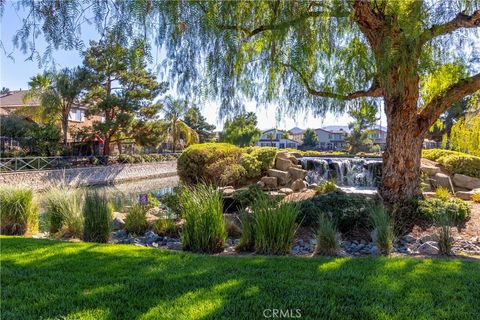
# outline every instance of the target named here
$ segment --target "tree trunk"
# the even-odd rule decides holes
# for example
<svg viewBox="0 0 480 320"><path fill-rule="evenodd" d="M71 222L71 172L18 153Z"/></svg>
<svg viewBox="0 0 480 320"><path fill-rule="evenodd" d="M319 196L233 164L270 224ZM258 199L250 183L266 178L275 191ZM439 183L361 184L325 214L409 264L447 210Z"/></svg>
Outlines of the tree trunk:
<svg viewBox="0 0 480 320"><path fill-rule="evenodd" d="M104 140L104 144L103 155L105 156L109 156L110 154L110 142L111 138L110 137L106 137L105 142Z"/></svg>
<svg viewBox="0 0 480 320"><path fill-rule="evenodd" d="M413 99L415 104L407 107L403 105L393 106L399 100L394 99L390 101L386 100L387 120L388 124L386 148L383 154L383 162L382 185L380 189L381 194L385 202L391 204L404 204L409 200L419 195L420 170L421 152L424 138L424 134L418 127L416 112L416 99Z"/></svg>
<svg viewBox="0 0 480 320"><path fill-rule="evenodd" d="M65 148L67 147L68 129L68 116L67 114L67 118L62 119L62 126L63 140L63 144Z"/></svg>

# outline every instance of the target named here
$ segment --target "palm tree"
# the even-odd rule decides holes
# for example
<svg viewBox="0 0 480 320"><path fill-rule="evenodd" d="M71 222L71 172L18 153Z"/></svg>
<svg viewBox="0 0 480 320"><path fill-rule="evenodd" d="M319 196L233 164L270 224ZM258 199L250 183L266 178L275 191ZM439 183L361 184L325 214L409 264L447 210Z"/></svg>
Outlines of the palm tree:
<svg viewBox="0 0 480 320"><path fill-rule="evenodd" d="M274 133L268 133L267 135L267 139L271 140L270 141L270 146L273 146L273 141L275 137Z"/></svg>
<svg viewBox="0 0 480 320"><path fill-rule="evenodd" d="M165 120L168 124L168 138L172 140L173 152L175 152L178 141L182 138L187 146L191 144L198 143L199 139L198 135L195 130L189 127L181 118L183 118L188 110L188 105L186 101L173 99L171 96L167 96L163 102L163 111Z"/></svg>
<svg viewBox="0 0 480 320"><path fill-rule="evenodd" d="M82 91L85 75L84 71L80 68L71 69L65 68L58 72L48 72L32 77L29 83L29 90L23 99L24 104L34 100L38 100L40 107L32 117L40 119L44 122L55 122L60 121L62 130L64 147L67 145L68 125L70 111L79 98Z"/></svg>

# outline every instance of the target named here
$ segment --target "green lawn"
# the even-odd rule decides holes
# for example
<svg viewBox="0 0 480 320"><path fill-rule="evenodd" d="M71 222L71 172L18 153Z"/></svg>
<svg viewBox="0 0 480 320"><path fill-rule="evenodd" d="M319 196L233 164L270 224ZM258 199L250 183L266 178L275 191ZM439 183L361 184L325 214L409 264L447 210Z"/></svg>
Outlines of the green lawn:
<svg viewBox="0 0 480 320"><path fill-rule="evenodd" d="M279 257L217 257L165 251L127 245L109 245L61 242L1 236L1 319L223 319L263 319L263 309L301 309L302 319L469 319L478 318L480 314L480 262L454 259L370 258L340 258L336 259Z"/></svg>

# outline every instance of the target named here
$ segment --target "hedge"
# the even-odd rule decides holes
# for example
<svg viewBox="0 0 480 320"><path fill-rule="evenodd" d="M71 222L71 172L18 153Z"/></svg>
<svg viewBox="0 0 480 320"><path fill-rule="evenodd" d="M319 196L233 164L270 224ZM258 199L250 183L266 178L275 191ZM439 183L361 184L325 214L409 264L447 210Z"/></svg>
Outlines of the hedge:
<svg viewBox="0 0 480 320"><path fill-rule="evenodd" d="M218 186L233 185L240 185L244 183L249 179L258 178L273 166L277 151L277 148L252 147L240 148L231 144L223 143L207 143L192 145L184 150L178 159L177 166L178 173L182 181L192 185L200 182L213 184Z"/></svg>
<svg viewBox="0 0 480 320"><path fill-rule="evenodd" d="M422 157L431 160L436 161L445 167L446 170L453 174L463 174L468 176L480 178L480 157L473 156L465 153L450 150L438 149L428 149L422 151Z"/></svg>

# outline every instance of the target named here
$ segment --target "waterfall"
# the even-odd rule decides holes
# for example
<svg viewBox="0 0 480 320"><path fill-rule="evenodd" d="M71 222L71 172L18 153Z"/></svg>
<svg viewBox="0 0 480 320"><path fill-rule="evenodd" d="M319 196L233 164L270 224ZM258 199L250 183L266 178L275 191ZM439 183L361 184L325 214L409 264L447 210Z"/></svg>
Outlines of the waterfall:
<svg viewBox="0 0 480 320"><path fill-rule="evenodd" d="M381 174L382 162L380 159L370 158L335 158L305 157L300 159L303 168L308 171L305 179L309 183L321 183L330 179L334 179L338 186L345 187L377 187Z"/></svg>

